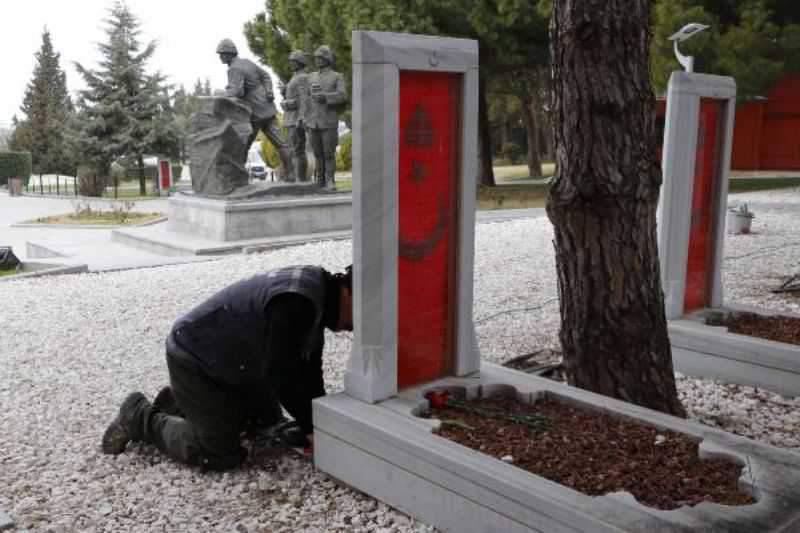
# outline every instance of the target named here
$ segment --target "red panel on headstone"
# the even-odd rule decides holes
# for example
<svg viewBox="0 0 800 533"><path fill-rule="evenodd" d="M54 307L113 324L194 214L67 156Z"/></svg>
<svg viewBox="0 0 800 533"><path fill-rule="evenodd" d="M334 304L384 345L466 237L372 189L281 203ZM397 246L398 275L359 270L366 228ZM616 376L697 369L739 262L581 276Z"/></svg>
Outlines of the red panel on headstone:
<svg viewBox="0 0 800 533"><path fill-rule="evenodd" d="M691 221L684 301L684 309L687 313L707 306L710 299L710 276L713 266L714 232L714 193L716 182L719 176L722 108L724 101L704 98L701 102L699 120L699 126L691 211Z"/></svg>
<svg viewBox="0 0 800 533"><path fill-rule="evenodd" d="M170 166L169 161L165 160L161 160L159 163L160 169L159 175L161 180L160 187L161 190L168 190L171 185L171 170Z"/></svg>
<svg viewBox="0 0 800 533"><path fill-rule="evenodd" d="M434 380L452 371L455 304L455 250L457 243L456 200L460 130L460 98L461 74L400 71L400 99L398 299L398 388Z"/></svg>

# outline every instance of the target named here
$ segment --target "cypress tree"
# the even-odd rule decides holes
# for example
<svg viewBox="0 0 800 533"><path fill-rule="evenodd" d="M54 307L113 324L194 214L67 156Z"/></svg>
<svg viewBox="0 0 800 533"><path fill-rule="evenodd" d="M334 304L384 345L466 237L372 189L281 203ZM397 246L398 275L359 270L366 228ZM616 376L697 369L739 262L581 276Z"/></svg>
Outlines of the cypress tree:
<svg viewBox="0 0 800 533"><path fill-rule="evenodd" d="M12 140L13 149L31 152L34 173L71 173L74 169L74 162L68 154L64 136L64 126L72 113L73 107L67 88L66 75L60 66L60 55L54 49L49 31L45 28L42 34L42 46L35 55L36 63L32 78L26 89L21 110L25 117L21 120L15 119L15 134Z"/></svg>

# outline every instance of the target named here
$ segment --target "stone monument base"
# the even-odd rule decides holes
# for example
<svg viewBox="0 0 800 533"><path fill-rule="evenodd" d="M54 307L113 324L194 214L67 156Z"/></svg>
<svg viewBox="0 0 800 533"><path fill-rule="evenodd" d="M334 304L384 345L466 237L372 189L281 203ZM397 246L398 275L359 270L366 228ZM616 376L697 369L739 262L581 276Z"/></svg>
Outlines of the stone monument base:
<svg viewBox="0 0 800 533"><path fill-rule="evenodd" d="M351 229L352 224L352 201L350 193L295 196L264 196L251 199L212 199L181 193L169 199L167 230L175 233L208 240L224 242L296 235L303 235Z"/></svg>

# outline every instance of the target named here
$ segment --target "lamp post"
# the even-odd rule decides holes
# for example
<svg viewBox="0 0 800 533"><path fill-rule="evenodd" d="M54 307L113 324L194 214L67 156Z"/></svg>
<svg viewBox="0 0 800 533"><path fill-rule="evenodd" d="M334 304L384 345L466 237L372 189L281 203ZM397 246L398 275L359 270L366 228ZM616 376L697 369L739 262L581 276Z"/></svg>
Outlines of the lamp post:
<svg viewBox="0 0 800 533"><path fill-rule="evenodd" d="M689 23L683 27L669 38L674 44L674 52L678 61L684 68L686 72L694 72L694 57L681 54L678 44L679 43L687 40L696 34L706 30L710 26L698 23Z"/></svg>

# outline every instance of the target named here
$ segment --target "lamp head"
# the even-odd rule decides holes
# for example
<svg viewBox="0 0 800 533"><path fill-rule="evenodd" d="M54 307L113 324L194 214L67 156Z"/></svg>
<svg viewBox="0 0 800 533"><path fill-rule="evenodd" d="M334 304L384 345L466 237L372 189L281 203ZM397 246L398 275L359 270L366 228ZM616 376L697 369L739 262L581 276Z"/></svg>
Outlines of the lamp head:
<svg viewBox="0 0 800 533"><path fill-rule="evenodd" d="M709 28L710 26L704 24L698 23L688 23L678 31L668 38L669 40L673 41L682 42L687 40L697 34Z"/></svg>

